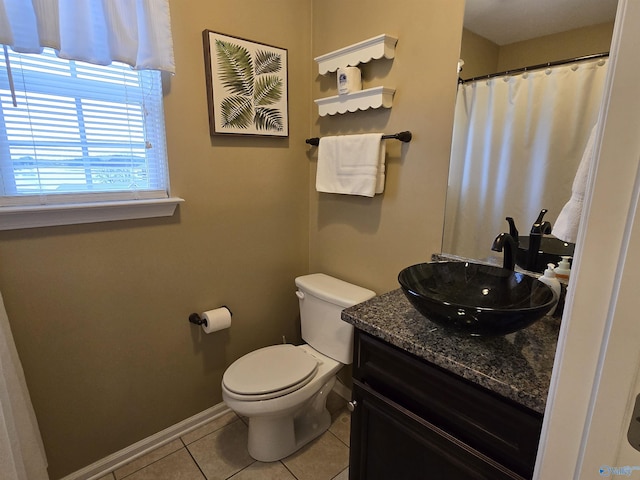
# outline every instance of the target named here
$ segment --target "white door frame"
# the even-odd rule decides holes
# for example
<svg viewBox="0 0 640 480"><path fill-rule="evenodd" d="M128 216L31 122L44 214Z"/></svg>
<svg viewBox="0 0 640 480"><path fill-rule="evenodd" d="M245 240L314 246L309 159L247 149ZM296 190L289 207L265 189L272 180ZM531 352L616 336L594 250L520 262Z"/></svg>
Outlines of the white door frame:
<svg viewBox="0 0 640 480"><path fill-rule="evenodd" d="M626 282L637 281L634 270L640 270L640 257L627 248L634 239L640 248L639 233L633 229L637 199L636 184L640 155L640 14L640 0L619 0L599 128L597 142L599 155L591 170L576 250L573 270L558 345L534 477L539 480L558 479L587 479L600 478L598 468L602 465L615 466L621 442L626 433L626 418L638 368L640 344L640 324L632 313L640 307L640 288L633 285L629 288Z"/></svg>

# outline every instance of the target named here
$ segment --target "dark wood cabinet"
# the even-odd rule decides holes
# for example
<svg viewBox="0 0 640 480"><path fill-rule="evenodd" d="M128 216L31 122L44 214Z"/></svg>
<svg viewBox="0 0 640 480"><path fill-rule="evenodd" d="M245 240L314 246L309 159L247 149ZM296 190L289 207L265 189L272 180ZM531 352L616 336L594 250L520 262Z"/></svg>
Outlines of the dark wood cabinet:
<svg viewBox="0 0 640 480"><path fill-rule="evenodd" d="M460 479L524 479L532 477L542 420L542 415L474 384L458 376L356 329L354 354L353 385L353 400L355 407L352 415L350 473L350 480L405 479L453 480Z"/></svg>

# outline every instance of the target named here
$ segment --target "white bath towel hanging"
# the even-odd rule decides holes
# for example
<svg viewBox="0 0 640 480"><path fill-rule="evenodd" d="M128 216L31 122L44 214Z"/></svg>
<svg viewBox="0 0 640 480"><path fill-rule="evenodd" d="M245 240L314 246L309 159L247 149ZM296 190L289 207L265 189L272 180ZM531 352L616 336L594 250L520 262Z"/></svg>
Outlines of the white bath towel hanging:
<svg viewBox="0 0 640 480"><path fill-rule="evenodd" d="M553 227L552 234L563 241L572 243L576 242L582 211L590 166L593 160L595 153L595 140L597 127L597 123L593 128L591 132L572 185L572 192L569 200L562 209Z"/></svg>
<svg viewBox="0 0 640 480"><path fill-rule="evenodd" d="M385 157L386 151L385 144L382 140L382 133L322 137L319 144L317 173L316 178L316 188L318 192L357 195L371 197L384 191L385 173Z"/></svg>

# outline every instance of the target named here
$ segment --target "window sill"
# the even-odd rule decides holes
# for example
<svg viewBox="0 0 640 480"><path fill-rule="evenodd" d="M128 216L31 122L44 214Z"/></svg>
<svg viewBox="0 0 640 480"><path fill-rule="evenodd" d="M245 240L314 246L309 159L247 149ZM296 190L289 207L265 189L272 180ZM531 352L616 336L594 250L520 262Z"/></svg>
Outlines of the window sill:
<svg viewBox="0 0 640 480"><path fill-rule="evenodd" d="M88 203L38 206L0 207L0 230L8 230L41 227L80 224L110 221L135 219L172 216L178 204L185 200L173 196L173 198Z"/></svg>

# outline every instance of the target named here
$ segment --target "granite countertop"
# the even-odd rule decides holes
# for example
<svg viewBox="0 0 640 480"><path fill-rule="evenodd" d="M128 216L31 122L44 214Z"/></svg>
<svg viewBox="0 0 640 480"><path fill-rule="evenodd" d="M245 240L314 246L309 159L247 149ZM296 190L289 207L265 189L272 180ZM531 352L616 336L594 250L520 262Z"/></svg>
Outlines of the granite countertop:
<svg viewBox="0 0 640 480"><path fill-rule="evenodd" d="M397 289L342 311L342 319L355 327L511 400L542 414L545 408L550 382L560 323L558 319L545 317L527 328L508 335L496 337L466 337L453 334L427 319L414 309L401 290Z"/></svg>

